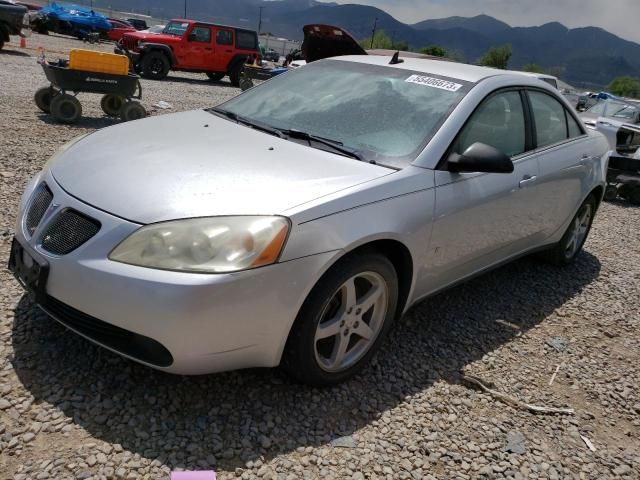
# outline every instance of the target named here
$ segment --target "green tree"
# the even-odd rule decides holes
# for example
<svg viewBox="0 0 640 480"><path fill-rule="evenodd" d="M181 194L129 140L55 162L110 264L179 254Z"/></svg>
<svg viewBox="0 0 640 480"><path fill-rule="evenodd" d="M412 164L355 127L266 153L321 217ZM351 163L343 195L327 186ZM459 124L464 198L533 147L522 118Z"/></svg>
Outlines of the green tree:
<svg viewBox="0 0 640 480"><path fill-rule="evenodd" d="M407 41L401 41L397 42L387 35L384 30L381 29L376 32L373 38L369 37L361 40L359 43L364 49L381 49L398 50L407 51L409 46Z"/></svg>
<svg viewBox="0 0 640 480"><path fill-rule="evenodd" d="M509 61L512 55L512 49L511 45L505 45L498 47L493 47L483 55L480 59L478 63L481 65L501 69L507 69Z"/></svg>
<svg viewBox="0 0 640 480"><path fill-rule="evenodd" d="M419 50L419 53L426 55L434 56L439 57L448 57L448 51L443 47L435 45L425 47Z"/></svg>
<svg viewBox="0 0 640 480"><path fill-rule="evenodd" d="M526 72L536 73L543 74L545 73L545 69L541 66L537 64L533 63L531 63L523 66L522 70Z"/></svg>
<svg viewBox="0 0 640 480"><path fill-rule="evenodd" d="M640 78L628 76L623 76L614 79L609 85L608 90L612 93L620 96L627 97L640 98Z"/></svg>

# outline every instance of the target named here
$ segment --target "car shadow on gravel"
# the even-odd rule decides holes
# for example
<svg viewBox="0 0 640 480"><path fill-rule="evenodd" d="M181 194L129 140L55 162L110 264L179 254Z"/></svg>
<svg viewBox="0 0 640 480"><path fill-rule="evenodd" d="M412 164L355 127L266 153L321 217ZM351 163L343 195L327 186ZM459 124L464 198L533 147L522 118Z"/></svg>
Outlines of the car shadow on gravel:
<svg viewBox="0 0 640 480"><path fill-rule="evenodd" d="M164 81L179 83L183 83L197 85L207 85L219 87L223 87L235 89L240 89L234 86L227 80L221 80L217 81L211 80L204 76L202 79L198 78L194 78L178 76L173 76L169 75Z"/></svg>
<svg viewBox="0 0 640 480"><path fill-rule="evenodd" d="M161 373L129 361L93 345L46 317L24 296L16 308L12 333L13 365L21 382L38 404L47 401L94 437L123 447L146 458L157 459L171 467L200 469L215 461L219 469L230 470L262 455L267 458L302 447L320 445L357 431L413 395L423 394L438 380L456 382L461 369L542 322L555 310L576 296L599 276L600 264L595 256L585 251L572 266L556 268L527 257L429 299L412 309L396 327L382 350L359 377L333 388L319 389L293 383L277 370L257 369L196 377L182 377ZM509 327L505 321L520 328Z"/></svg>

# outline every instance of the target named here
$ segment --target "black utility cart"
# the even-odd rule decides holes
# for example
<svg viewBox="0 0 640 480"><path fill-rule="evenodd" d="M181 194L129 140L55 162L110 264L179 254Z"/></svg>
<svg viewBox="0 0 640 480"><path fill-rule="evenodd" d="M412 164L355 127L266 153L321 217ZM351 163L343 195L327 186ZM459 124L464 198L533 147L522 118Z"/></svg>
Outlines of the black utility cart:
<svg viewBox="0 0 640 480"><path fill-rule="evenodd" d="M50 86L39 89L35 95L35 103L43 112L52 114L55 118L64 123L76 123L82 115L82 107L77 97L77 93L85 93L102 94L101 106L103 111L108 115L120 118L125 121L133 120L145 117L147 113L144 107L137 100L141 99L142 93L139 77L133 74L123 75L117 75L69 69L65 64L55 63L46 63L42 65Z"/></svg>

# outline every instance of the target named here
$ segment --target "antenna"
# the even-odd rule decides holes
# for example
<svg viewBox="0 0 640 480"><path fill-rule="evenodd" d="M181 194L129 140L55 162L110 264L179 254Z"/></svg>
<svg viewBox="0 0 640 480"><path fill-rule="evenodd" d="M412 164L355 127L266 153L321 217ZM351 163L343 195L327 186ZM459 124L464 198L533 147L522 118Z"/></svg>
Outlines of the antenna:
<svg viewBox="0 0 640 480"><path fill-rule="evenodd" d="M394 65L399 64L404 62L404 60L399 58L400 53L398 50L393 56L390 62L389 61L389 65Z"/></svg>

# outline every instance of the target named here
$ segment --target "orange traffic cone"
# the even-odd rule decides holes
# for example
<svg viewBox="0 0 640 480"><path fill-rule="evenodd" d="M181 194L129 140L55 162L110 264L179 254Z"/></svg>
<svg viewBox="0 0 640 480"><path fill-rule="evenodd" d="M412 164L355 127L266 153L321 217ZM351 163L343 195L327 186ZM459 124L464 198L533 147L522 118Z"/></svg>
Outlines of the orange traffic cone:
<svg viewBox="0 0 640 480"><path fill-rule="evenodd" d="M26 43L26 39L25 37L21 37L20 40L20 48L26 48L27 44Z"/></svg>

